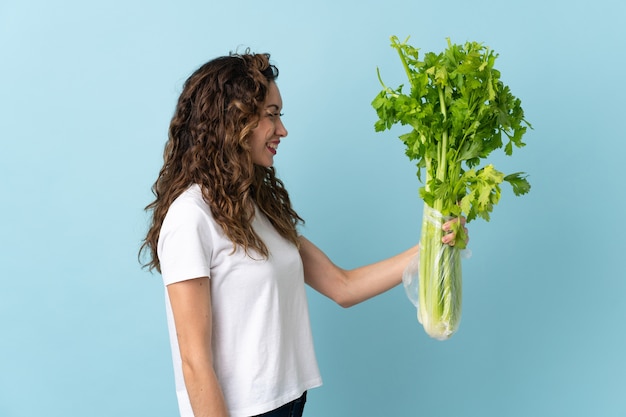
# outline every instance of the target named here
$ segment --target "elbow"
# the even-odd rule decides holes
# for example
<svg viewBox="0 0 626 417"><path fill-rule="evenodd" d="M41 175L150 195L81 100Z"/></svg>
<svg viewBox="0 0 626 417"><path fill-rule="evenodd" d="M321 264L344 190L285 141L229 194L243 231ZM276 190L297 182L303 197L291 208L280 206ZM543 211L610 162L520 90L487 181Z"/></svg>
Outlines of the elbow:
<svg viewBox="0 0 626 417"><path fill-rule="evenodd" d="M197 377L198 375L202 375L213 369L212 353L208 348L196 350L181 349L180 354L181 364L183 372L186 378L189 377Z"/></svg>
<svg viewBox="0 0 626 417"><path fill-rule="evenodd" d="M183 374L187 377L195 377L204 373L212 366L209 360L201 360L198 358L191 358L181 357L181 363Z"/></svg>
<svg viewBox="0 0 626 417"><path fill-rule="evenodd" d="M353 280L351 280L349 272L344 270L341 277L340 283L336 286L335 291L332 297L333 301L341 307L344 308L349 308L358 304L363 300L359 298L358 293L355 288Z"/></svg>
<svg viewBox="0 0 626 417"><path fill-rule="evenodd" d="M345 309L349 308L359 303L348 301L340 301L342 302L337 301L337 304L341 307Z"/></svg>
<svg viewBox="0 0 626 417"><path fill-rule="evenodd" d="M346 309L354 306L360 302L359 300L358 300L348 292L343 292L345 293L338 294L333 297L332 298L335 303L341 307Z"/></svg>
<svg viewBox="0 0 626 417"><path fill-rule="evenodd" d="M306 281L311 287L338 305L343 308L348 308L357 304L361 301L358 296L357 292L348 272L335 267L330 271L325 271L325 273L315 274L313 279Z"/></svg>

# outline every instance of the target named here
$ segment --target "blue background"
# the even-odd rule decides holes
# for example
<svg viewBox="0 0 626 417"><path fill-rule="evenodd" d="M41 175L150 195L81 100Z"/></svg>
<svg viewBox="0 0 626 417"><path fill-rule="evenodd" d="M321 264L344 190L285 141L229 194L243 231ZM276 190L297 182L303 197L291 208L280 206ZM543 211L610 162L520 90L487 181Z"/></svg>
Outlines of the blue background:
<svg viewBox="0 0 626 417"><path fill-rule="evenodd" d="M444 50L447 36L454 42L481 41L501 54L496 63L504 81L520 99L533 129L524 137L528 145L510 158L495 153L492 162L503 172L527 171L534 189L519 199L506 190L489 223L480 220L470 224L472 257L464 262L464 317L458 333L444 343L426 337L401 287L346 311L316 293L309 292L312 325L325 385L310 392L306 416L426 416L431 417L626 416L626 320L623 221L626 194L624 185L625 3L619 0L573 1L368 1L262 2L156 1L1 0L0 9L0 416L172 416L177 413L160 277L140 269L136 254L148 222L143 207L151 201L150 187L160 167L168 123L184 80L199 64L242 47L270 52L281 73L279 80L289 136L282 142L275 163L299 213L308 221L303 232L341 266L353 267L388 257L418 242L422 208L414 169L397 137L403 130L375 134L371 101L379 89L376 67L391 87L404 82L402 67L388 40L391 35L410 38L423 52Z"/></svg>

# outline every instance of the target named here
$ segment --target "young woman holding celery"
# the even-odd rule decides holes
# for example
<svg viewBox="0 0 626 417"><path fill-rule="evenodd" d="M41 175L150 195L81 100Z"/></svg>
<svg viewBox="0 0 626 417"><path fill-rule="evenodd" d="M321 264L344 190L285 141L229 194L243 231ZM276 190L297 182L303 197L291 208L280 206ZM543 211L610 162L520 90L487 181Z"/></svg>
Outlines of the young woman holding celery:
<svg viewBox="0 0 626 417"><path fill-rule="evenodd" d="M231 416L301 416L306 398L306 391L322 384L314 352L304 283L345 307L352 306L399 285L404 268L418 252L417 246L388 259L352 270L339 268L316 246L298 233L297 226L302 220L294 210L282 182L277 178L273 164L280 143L288 134L281 118L282 100L276 81L278 70L269 61L269 55L247 53L218 57L200 67L186 81L171 122L164 154L164 164L153 187L156 198L147 208L152 213L152 221L143 246L150 256L147 266L160 272L166 288L166 306L180 413L181 417ZM444 243L454 242L454 233L443 236Z"/></svg>

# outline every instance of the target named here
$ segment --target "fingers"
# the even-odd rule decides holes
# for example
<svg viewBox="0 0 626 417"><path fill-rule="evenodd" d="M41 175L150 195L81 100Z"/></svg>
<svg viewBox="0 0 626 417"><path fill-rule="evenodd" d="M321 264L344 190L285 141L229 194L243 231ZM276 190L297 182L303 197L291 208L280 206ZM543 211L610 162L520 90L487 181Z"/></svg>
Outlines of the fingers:
<svg viewBox="0 0 626 417"><path fill-rule="evenodd" d="M457 234L452 231L448 231L442 238L442 243L447 244L451 246L454 246L456 242L456 235ZM469 238L468 229L464 227L463 229L465 233L466 238L465 241L466 245L469 241Z"/></svg>
<svg viewBox="0 0 626 417"><path fill-rule="evenodd" d="M442 225L442 229L447 233L442 237L442 243L452 246L456 244L457 231L461 230L460 229L457 223L460 221L460 224L464 233L460 233L465 239L465 247L469 241L469 237L468 230L465 226L466 222L466 217L460 217L460 220L457 218L450 220Z"/></svg>
<svg viewBox="0 0 626 417"><path fill-rule="evenodd" d="M451 231L454 227L455 223L459 222L459 218L453 218L442 225L443 230L447 232ZM465 226L466 222L466 218L464 217L460 217L460 221L462 226Z"/></svg>
<svg viewBox="0 0 626 417"><path fill-rule="evenodd" d="M442 237L442 243L447 244L451 246L454 246L456 242L455 243L456 238L455 233L451 232L446 234Z"/></svg>

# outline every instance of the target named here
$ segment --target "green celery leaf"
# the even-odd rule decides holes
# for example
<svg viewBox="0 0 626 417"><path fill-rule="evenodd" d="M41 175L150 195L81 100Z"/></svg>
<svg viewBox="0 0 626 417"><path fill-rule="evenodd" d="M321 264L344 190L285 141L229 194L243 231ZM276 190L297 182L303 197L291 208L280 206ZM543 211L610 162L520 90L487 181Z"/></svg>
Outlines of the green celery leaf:
<svg viewBox="0 0 626 417"><path fill-rule="evenodd" d="M519 173L510 174L504 177L504 181L506 181L512 185L513 191L516 196L523 195L529 192L531 187L529 183L526 178L527 176L523 173Z"/></svg>

